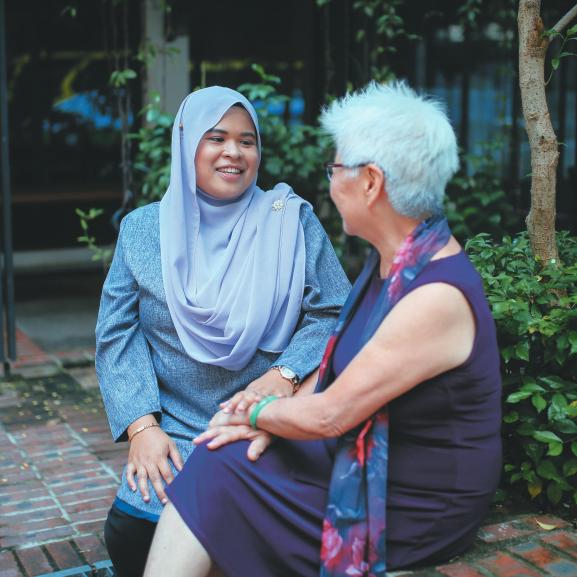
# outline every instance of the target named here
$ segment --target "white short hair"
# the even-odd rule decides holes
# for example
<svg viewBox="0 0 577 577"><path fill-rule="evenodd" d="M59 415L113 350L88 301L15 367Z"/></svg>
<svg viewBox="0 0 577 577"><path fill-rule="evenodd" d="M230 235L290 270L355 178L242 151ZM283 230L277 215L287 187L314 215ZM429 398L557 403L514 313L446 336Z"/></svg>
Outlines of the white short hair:
<svg viewBox="0 0 577 577"><path fill-rule="evenodd" d="M363 89L335 101L323 110L321 117L322 128L332 136L342 163L351 166L364 163L374 163L384 171L390 203L396 212L408 217L421 219L442 212L445 187L458 168L458 155L455 135L442 104L427 97L418 95L403 81L398 81L383 85L373 82Z"/></svg>

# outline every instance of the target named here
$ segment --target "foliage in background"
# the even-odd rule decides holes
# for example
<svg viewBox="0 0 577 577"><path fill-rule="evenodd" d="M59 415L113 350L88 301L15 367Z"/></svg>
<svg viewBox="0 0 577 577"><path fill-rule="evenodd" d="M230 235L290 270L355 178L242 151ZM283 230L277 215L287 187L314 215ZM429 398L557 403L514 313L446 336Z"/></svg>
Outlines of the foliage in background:
<svg viewBox="0 0 577 577"><path fill-rule="evenodd" d="M278 92L278 87L281 82L281 78L266 73L261 65L252 64L252 69L258 76L258 83L245 83L238 87L238 91L245 95L254 105L258 113L262 143L262 161L259 171L259 184L264 189L271 188L280 181L287 181L301 196L313 200L321 189L326 189L323 164L329 159L330 139L320 131L319 127L302 123L289 124L284 116L272 113L271 110L285 110L291 98Z"/></svg>
<svg viewBox="0 0 577 577"><path fill-rule="evenodd" d="M573 56L573 57L577 56L577 52L572 52L565 49L568 42L577 40L577 24L560 33L553 28L545 31L543 35L547 37L551 40L558 38L560 41L559 45L556 50L551 59L551 70L545 84L549 83L554 72L559 68L562 58Z"/></svg>
<svg viewBox="0 0 577 577"><path fill-rule="evenodd" d="M318 213L347 269L354 273L357 257L363 252L357 243L343 235L340 219L328 196L328 186L323 165L330 158L331 150L330 139L320 131L319 127L305 124L289 124L284 115L274 114L272 110L285 109L290 101L289 97L279 92L280 78L266 73L260 65L252 65L258 82L242 84L239 89L256 107L260 125L263 147L263 158L259 173L259 186L270 190L277 182L286 181L302 196L313 202ZM480 232L486 232L497 238L505 232L516 232L520 226L520 221L506 195L499 177L499 168L494 160L492 146L487 146L484 154L478 156L468 155L462 163L463 168L450 183L447 194L446 211L454 232L459 239L465 241ZM168 187L170 175L170 142L173 117L161 111L159 95L155 95L141 114L144 121L140 130L130 136L138 145L134 164L138 206L160 199Z"/></svg>
<svg viewBox="0 0 577 577"><path fill-rule="evenodd" d="M134 163L135 177L137 194L136 203L140 206L160 199L167 189L170 181L171 133L174 117L162 111L159 94L155 94L150 99L150 103L143 108L141 115L143 120L141 128L137 132L130 135L137 146Z"/></svg>
<svg viewBox="0 0 577 577"><path fill-rule="evenodd" d="M503 187L499 166L495 160L493 154L494 148L501 145L486 145L482 154L478 155L466 155L461 162L461 168L448 185L446 194L445 211L453 232L458 239L463 242L482 232L487 233L497 240L505 234L517 232L522 228L521 218L515 211Z"/></svg>
<svg viewBox="0 0 577 577"><path fill-rule="evenodd" d="M397 42L404 40L418 40L418 35L410 33L405 27L405 22L401 14L401 10L406 4L406 0L355 0L352 4L352 11L349 15L353 24L354 39L360 48L360 56L354 58L356 75L362 84L366 84L370 79L382 82L393 79L394 75L390 59L397 51ZM322 7L330 4L333 0L316 0L317 7Z"/></svg>
<svg viewBox="0 0 577 577"><path fill-rule="evenodd" d="M487 295L497 326L504 382L504 424L505 488L510 496L521 494L536 500L540 505L577 506L577 238L565 233L558 233L561 263L544 266L532 255L527 233L523 232L514 237L505 237L502 242L494 242L484 233L467 242L466 251L483 278Z"/></svg>
<svg viewBox="0 0 577 577"><path fill-rule="evenodd" d="M77 208L76 213L79 219L83 234L77 238L78 242L85 245L92 253L91 261L99 261L105 270L107 268L112 259L112 249L98 245L97 240L94 236L90 234L89 228L91 223L103 214L103 209L91 208L87 212Z"/></svg>

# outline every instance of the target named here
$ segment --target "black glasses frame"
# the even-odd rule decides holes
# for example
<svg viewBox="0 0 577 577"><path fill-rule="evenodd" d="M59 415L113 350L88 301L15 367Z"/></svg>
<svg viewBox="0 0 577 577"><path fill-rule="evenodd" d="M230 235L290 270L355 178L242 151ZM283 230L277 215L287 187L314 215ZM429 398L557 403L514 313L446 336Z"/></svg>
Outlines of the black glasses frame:
<svg viewBox="0 0 577 577"><path fill-rule="evenodd" d="M324 166L326 171L327 178L330 182L334 173L334 168L341 168L354 169L363 167L368 165L370 163L361 163L353 165L347 165L342 163L330 162L326 162Z"/></svg>

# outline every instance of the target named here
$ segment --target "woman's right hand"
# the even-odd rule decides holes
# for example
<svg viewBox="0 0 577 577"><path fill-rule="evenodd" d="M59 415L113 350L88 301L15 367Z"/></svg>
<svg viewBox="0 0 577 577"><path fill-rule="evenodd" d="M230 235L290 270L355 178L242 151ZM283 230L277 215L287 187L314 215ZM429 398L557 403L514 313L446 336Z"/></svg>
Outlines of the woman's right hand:
<svg viewBox="0 0 577 577"><path fill-rule="evenodd" d="M126 476L128 484L132 491L139 489L145 502L150 502L148 482L149 479L159 499L163 504L168 502L163 483L170 484L174 478L168 459L170 458L179 472L183 466L183 461L174 441L159 427L154 426L143 430L134 436L130 443ZM138 420L129 427L136 429L138 425Z"/></svg>

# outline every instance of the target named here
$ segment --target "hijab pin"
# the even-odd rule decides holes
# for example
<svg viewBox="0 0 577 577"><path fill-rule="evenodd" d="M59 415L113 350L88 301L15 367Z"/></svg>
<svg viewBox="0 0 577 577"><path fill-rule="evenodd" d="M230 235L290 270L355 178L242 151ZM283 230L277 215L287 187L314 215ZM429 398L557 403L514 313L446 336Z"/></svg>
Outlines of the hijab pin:
<svg viewBox="0 0 577 577"><path fill-rule="evenodd" d="M284 205L284 204L283 200L279 199L276 199L272 204L272 210L276 212L277 212L283 209Z"/></svg>

